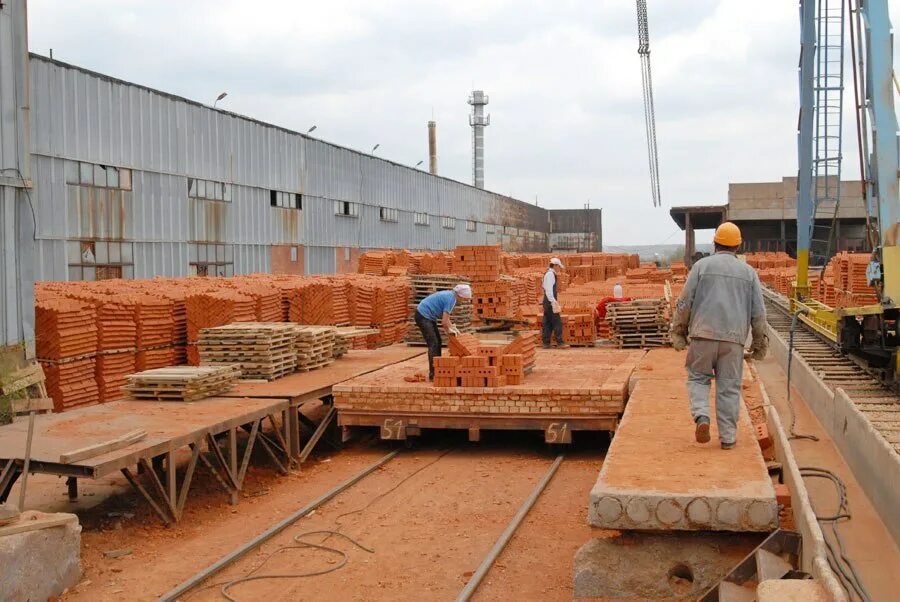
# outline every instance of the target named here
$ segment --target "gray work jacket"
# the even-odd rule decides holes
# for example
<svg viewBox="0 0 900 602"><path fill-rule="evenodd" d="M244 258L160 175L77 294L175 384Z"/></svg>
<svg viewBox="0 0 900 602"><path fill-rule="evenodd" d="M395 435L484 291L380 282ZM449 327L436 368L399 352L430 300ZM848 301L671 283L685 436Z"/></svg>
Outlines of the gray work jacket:
<svg viewBox="0 0 900 602"><path fill-rule="evenodd" d="M752 322L758 322L765 319L765 309L759 280L755 270L730 252L720 251L695 263L689 274L682 292L677 302L673 320L673 331L696 338L726 341L742 344L746 342Z"/></svg>

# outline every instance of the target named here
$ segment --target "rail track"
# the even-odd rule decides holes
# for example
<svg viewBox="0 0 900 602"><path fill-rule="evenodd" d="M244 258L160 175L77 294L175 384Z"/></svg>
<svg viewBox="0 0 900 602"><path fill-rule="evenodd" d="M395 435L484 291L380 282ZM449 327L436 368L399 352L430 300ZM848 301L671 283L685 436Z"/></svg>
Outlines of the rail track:
<svg viewBox="0 0 900 602"><path fill-rule="evenodd" d="M332 569L317 573L290 575L249 576L210 585L204 585L215 575L265 543L279 533L338 496L350 490L378 469L387 465L402 452L393 451L289 516L200 571L159 598L158 602L174 602L197 591L226 584L221 593L229 600L234 600L225 590L232 585L258 579L293 577L309 577L327 573ZM465 602L471 598L499 556L536 502L542 495L563 461L564 455L558 455L502 532L458 596L457 601ZM400 484L436 462L452 450L448 450L435 460L409 475L383 495L388 495ZM335 531L315 531L307 534L324 533L345 536ZM321 545L298 542L314 548L328 549ZM367 551L373 551L348 538L355 545Z"/></svg>
<svg viewBox="0 0 900 602"><path fill-rule="evenodd" d="M895 452L900 453L900 397L884 385L863 366L839 351L834 343L821 337L798 320L793 337L794 357L801 356L818 375L821 380L831 389L841 388L893 448ZM786 298L766 290L765 297L768 324L788 343L790 336L792 317Z"/></svg>

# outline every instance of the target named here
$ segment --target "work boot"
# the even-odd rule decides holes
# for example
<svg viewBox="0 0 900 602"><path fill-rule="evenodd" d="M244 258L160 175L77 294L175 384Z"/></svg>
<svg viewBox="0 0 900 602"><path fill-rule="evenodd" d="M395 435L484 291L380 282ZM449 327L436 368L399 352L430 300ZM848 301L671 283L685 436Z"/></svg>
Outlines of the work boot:
<svg viewBox="0 0 900 602"><path fill-rule="evenodd" d="M730 450L734 448L736 444L736 442L723 442L725 441L721 442L721 449L726 450Z"/></svg>
<svg viewBox="0 0 900 602"><path fill-rule="evenodd" d="M565 349L570 347L570 345L563 343L557 345L557 349Z"/></svg>
<svg viewBox="0 0 900 602"><path fill-rule="evenodd" d="M710 425L709 418L701 416L696 419L695 440L699 443L707 444L710 440Z"/></svg>
<svg viewBox="0 0 900 602"><path fill-rule="evenodd" d="M551 345L549 344L543 344L542 347L544 349L551 349Z"/></svg>

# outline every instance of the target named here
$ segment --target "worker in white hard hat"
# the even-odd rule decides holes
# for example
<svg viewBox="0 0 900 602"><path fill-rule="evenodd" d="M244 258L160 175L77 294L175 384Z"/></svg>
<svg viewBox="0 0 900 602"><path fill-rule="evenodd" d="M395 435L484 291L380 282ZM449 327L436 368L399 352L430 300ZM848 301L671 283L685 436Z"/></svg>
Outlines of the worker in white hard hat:
<svg viewBox="0 0 900 602"><path fill-rule="evenodd" d="M558 275L564 268L563 264L559 258L553 257L549 263L549 267L543 278L542 287L544 292L543 303L542 342L545 349L551 348L551 334L555 334L557 347L562 348L569 347L563 342L561 308L558 299L558 289L557 285Z"/></svg>
<svg viewBox="0 0 900 602"><path fill-rule="evenodd" d="M415 316L415 322L427 344L428 352L429 380L434 380L434 369L433 358L441 356L442 350L442 341L438 321L449 336L458 335L461 331L451 322L450 315L458 302L470 302L472 298L472 290L469 284L458 284L451 290L438 291L428 296L418 304Z"/></svg>

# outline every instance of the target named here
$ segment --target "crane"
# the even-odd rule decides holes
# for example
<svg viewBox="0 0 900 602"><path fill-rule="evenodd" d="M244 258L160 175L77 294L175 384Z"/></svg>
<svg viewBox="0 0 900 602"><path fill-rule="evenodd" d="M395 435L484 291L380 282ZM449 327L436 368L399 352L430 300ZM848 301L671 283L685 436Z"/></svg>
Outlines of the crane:
<svg viewBox="0 0 900 602"><path fill-rule="evenodd" d="M797 217L798 222L797 277L792 303L793 308L804 312L800 319L831 340L844 352L859 356L886 382L900 387L900 332L897 327L900 316L900 179L898 175L898 125L894 103L894 83L891 27L887 0L858 0L854 10L853 0L847 0L847 12L841 0L801 0L800 116L798 138L798 184ZM833 309L809 298L809 267L823 266L828 254L816 250L832 243L814 233L822 228L822 209L836 216L838 202L840 179L840 116L833 111L840 106L843 87L843 55L845 20L850 35L854 74L854 96L858 99L855 107L860 158L872 258L867 271L867 281L878 292L879 304Z"/></svg>
<svg viewBox="0 0 900 602"><path fill-rule="evenodd" d="M643 96L648 154L652 202L654 207L658 207L662 204L660 191L658 157L653 94L650 60L650 50L648 16L646 0L636 0L639 44L638 51L641 63Z"/></svg>

